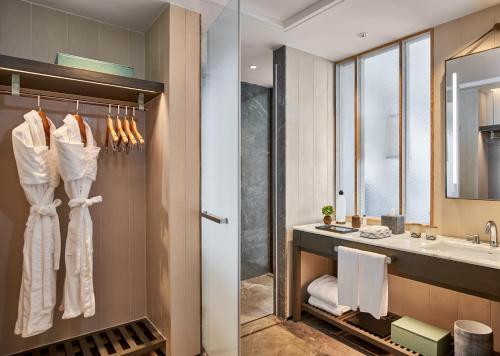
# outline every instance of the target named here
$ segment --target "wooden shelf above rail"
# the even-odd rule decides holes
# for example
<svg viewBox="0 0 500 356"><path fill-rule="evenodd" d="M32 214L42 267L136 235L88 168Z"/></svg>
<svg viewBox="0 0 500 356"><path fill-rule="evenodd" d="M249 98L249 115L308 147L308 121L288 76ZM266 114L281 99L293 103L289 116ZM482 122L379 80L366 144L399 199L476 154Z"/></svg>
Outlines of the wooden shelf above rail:
<svg viewBox="0 0 500 356"><path fill-rule="evenodd" d="M21 89L30 89L105 99L129 102L137 102L139 93L144 93L144 104L164 92L164 84L157 82L85 70L9 56L0 55L0 85L11 86L12 80L12 74L16 73L20 74L20 83Z"/></svg>

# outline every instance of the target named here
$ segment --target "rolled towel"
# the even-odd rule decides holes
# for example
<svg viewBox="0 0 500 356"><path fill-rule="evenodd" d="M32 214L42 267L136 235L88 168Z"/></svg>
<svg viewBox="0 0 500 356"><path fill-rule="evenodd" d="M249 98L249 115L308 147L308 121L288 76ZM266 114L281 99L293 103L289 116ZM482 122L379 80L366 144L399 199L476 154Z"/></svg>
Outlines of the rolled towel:
<svg viewBox="0 0 500 356"><path fill-rule="evenodd" d="M360 236L366 238L385 238L391 236L392 234L391 230L387 227L386 226L374 225L370 225L372 226L368 226L360 228Z"/></svg>
<svg viewBox="0 0 500 356"><path fill-rule="evenodd" d="M324 302L324 301L313 296L310 296L309 300L308 301L309 304L336 316L340 316L346 312L350 310L350 308L346 306L336 305L332 305L329 303Z"/></svg>
<svg viewBox="0 0 500 356"><path fill-rule="evenodd" d="M338 293L337 278L333 276L329 275L323 275L322 277L318 278L309 284L307 291L310 295L322 300L332 305L338 305Z"/></svg>

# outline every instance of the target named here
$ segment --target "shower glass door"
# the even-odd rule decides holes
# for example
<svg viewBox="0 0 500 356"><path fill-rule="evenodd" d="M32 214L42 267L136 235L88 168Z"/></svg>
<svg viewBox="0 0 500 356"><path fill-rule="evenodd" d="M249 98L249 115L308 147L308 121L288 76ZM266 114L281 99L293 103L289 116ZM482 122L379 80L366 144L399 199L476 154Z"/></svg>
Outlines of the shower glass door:
<svg viewBox="0 0 500 356"><path fill-rule="evenodd" d="M231 355L239 355L239 294L240 218L240 76L239 72L240 54L240 29L239 0L229 0L218 16L205 33L202 45L202 131L201 135L202 159L202 279L202 346L208 356Z"/></svg>

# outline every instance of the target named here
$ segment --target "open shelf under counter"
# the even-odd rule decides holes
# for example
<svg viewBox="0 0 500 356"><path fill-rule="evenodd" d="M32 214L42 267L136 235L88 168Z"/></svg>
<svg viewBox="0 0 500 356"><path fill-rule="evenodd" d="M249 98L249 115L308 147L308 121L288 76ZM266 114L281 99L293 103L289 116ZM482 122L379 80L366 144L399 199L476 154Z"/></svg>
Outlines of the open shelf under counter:
<svg viewBox="0 0 500 356"><path fill-rule="evenodd" d="M140 93L144 95L144 104L164 92L164 83L128 77L75 68L15 57L0 55L0 85L11 86L12 82L12 74L19 74L21 89L28 89L84 96L110 100L129 102L138 102Z"/></svg>

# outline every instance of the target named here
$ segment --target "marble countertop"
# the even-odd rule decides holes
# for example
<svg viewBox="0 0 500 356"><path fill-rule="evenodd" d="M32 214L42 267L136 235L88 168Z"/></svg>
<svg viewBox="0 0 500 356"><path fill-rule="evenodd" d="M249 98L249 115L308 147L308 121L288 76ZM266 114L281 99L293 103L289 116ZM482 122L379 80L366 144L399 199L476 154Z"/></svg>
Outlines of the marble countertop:
<svg viewBox="0 0 500 356"><path fill-rule="evenodd" d="M316 229L315 227L324 224L322 223L311 224L292 227L296 230L322 235L347 241L353 241L359 243L424 255L496 269L500 269L500 248L496 248L490 247L488 243L483 243L479 245L475 245L471 242L464 239L455 238L443 236L438 236L436 241L430 241L423 238L411 238L409 232L398 235L393 235L387 238L377 239L362 238L359 232L344 234L335 233ZM447 248L436 250L436 243L445 242ZM467 252L462 253L459 249L463 249Z"/></svg>

